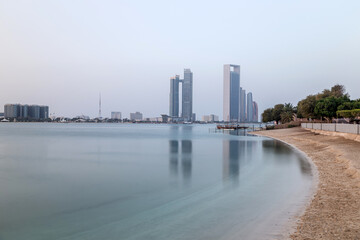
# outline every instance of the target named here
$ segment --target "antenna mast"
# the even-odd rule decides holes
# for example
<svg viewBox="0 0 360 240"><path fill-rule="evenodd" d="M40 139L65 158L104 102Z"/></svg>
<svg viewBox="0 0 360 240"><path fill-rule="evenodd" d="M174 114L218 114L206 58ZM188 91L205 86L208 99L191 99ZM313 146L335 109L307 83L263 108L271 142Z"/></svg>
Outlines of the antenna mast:
<svg viewBox="0 0 360 240"><path fill-rule="evenodd" d="M101 116L101 93L99 93L99 119L103 118Z"/></svg>

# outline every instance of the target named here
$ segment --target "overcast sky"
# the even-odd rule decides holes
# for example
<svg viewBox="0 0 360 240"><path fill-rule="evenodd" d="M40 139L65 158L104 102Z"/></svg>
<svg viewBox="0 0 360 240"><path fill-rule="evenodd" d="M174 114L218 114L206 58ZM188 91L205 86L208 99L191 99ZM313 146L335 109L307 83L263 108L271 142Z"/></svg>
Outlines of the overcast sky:
<svg viewBox="0 0 360 240"><path fill-rule="evenodd" d="M238 1L186 1L174 1L66 0L0 0L0 105L8 103L39 104L50 105L50 112L60 116L74 116L83 114L95 117L98 113L98 96L101 91L103 117L109 117L111 111L121 111L124 117L129 117L129 112L142 111L145 117L153 117L169 111L169 78L177 73L183 76L183 68L190 68L194 74L194 111L199 119L202 115L214 113L222 118L223 64L241 64L241 86L251 92L261 111L278 103L290 102L296 105L299 100L311 93L316 93L337 83L344 84L352 98L360 98L360 1L319 1Z"/></svg>

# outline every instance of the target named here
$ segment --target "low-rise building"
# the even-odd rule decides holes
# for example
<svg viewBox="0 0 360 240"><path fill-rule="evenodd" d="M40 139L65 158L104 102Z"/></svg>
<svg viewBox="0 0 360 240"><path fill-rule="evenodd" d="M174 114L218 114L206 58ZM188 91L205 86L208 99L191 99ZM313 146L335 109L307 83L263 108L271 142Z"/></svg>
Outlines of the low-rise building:
<svg viewBox="0 0 360 240"><path fill-rule="evenodd" d="M209 123L217 122L219 121L219 117L217 115L211 114L210 115L206 115L202 116L202 121L205 122L211 122Z"/></svg>
<svg viewBox="0 0 360 240"><path fill-rule="evenodd" d="M121 112L111 112L111 119L120 120L121 120Z"/></svg>
<svg viewBox="0 0 360 240"><path fill-rule="evenodd" d="M130 120L135 121L141 121L143 118L143 114L139 112L134 112L136 113L130 113Z"/></svg>

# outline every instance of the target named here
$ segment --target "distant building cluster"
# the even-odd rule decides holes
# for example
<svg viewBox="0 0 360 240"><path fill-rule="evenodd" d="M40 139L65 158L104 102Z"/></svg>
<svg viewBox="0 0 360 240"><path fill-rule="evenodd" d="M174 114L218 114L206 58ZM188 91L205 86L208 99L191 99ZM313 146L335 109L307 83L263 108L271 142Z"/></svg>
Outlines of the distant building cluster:
<svg viewBox="0 0 360 240"><path fill-rule="evenodd" d="M121 112L111 112L111 119L117 120L121 120L122 118Z"/></svg>
<svg viewBox="0 0 360 240"><path fill-rule="evenodd" d="M210 115L206 115L202 116L202 122L212 123L217 122L219 121L219 117L217 115L211 114Z"/></svg>
<svg viewBox="0 0 360 240"><path fill-rule="evenodd" d="M240 87L240 65L226 64L228 65L224 65L223 100L223 118L225 122L258 122L258 105L253 99L252 93L250 92L246 94L246 90Z"/></svg>
<svg viewBox="0 0 360 240"><path fill-rule="evenodd" d="M180 79L180 77L178 74L170 79L170 83L169 116L173 121L184 121L189 122L194 121L193 108L192 110L193 104L193 74L190 69L184 69L184 79ZM181 116L179 116L179 84L182 83L182 94L181 98L182 102L182 107Z"/></svg>
<svg viewBox="0 0 360 240"><path fill-rule="evenodd" d="M134 112L136 113L130 113L130 120L133 121L142 121L143 119L143 114L139 112Z"/></svg>
<svg viewBox="0 0 360 240"><path fill-rule="evenodd" d="M6 119L27 120L35 120L33 121L45 120L49 118L49 107L47 106L33 105L10 104L6 104L4 107L4 116Z"/></svg>

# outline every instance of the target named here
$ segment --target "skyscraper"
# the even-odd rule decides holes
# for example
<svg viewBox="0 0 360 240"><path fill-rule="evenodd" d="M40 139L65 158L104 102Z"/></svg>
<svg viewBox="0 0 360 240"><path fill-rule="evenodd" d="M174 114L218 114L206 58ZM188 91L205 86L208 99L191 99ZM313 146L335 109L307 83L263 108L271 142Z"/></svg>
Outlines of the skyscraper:
<svg viewBox="0 0 360 240"><path fill-rule="evenodd" d="M4 117L7 118L15 118L19 117L20 111L20 106L21 108L20 104L6 104L4 107Z"/></svg>
<svg viewBox="0 0 360 240"><path fill-rule="evenodd" d="M21 105L20 110L20 117L24 119L27 119L28 118L29 110L29 106L27 105Z"/></svg>
<svg viewBox="0 0 360 240"><path fill-rule="evenodd" d="M241 88L240 86L240 107L239 112L240 118L239 118L242 123L246 122L246 90Z"/></svg>
<svg viewBox="0 0 360 240"><path fill-rule="evenodd" d="M253 101L253 122L258 122L258 106L257 102Z"/></svg>
<svg viewBox="0 0 360 240"><path fill-rule="evenodd" d="M247 120L248 122L252 122L253 120L253 101L252 94L250 91L247 95Z"/></svg>
<svg viewBox="0 0 360 240"><path fill-rule="evenodd" d="M175 75L177 76L170 78L170 97L169 116L171 117L179 117L179 87L180 79L179 75Z"/></svg>
<svg viewBox="0 0 360 240"><path fill-rule="evenodd" d="M38 105L30 105L29 108L29 118L35 120L40 119L40 106Z"/></svg>
<svg viewBox="0 0 360 240"><path fill-rule="evenodd" d="M192 119L192 99L193 93L192 95L193 89L192 91L193 85L193 74L190 69L184 69L184 78L182 81L182 118L186 121L191 121Z"/></svg>
<svg viewBox="0 0 360 240"><path fill-rule="evenodd" d="M239 97L240 87L240 66L238 65L226 64L228 65L224 65L224 69L223 98L223 117L224 121L229 122L239 122L239 102L240 95Z"/></svg>
<svg viewBox="0 0 360 240"><path fill-rule="evenodd" d="M169 116L175 118L179 117L179 84L182 83L182 102L181 100L182 106L181 117L186 121L192 121L192 114L193 114L192 110L193 100L193 74L190 69L184 69L184 79L180 79L180 77L178 74L170 79L170 87Z"/></svg>
<svg viewBox="0 0 360 240"><path fill-rule="evenodd" d="M49 118L49 107L47 106L40 106L40 111L39 113L40 119L44 120L45 119Z"/></svg>

